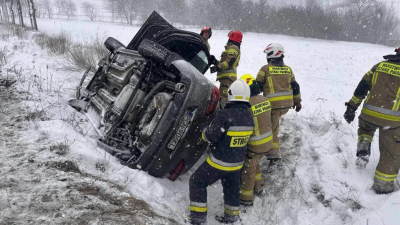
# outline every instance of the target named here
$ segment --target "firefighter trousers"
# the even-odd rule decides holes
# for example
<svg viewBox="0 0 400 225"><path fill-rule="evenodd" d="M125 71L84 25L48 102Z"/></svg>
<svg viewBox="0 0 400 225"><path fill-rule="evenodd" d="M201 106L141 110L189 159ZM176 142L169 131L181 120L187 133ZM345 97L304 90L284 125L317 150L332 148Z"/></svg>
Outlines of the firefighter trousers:
<svg viewBox="0 0 400 225"><path fill-rule="evenodd" d="M248 152L242 169L241 176L240 198L241 204L246 205L253 205L253 196L254 190L257 192L261 192L264 181L263 181L260 167L259 163L261 158L265 156L266 153L257 154L250 152Z"/></svg>
<svg viewBox="0 0 400 225"><path fill-rule="evenodd" d="M286 109L272 109L271 112L271 121L273 136L273 146L271 150L266 154L267 158L272 160L281 158L280 149L279 136L278 138L279 132L279 122L281 117L286 114L289 110L289 108L284 108Z"/></svg>
<svg viewBox="0 0 400 225"><path fill-rule="evenodd" d="M212 184L221 179L223 189L224 199L225 208L224 213L226 217L236 216L239 215L240 197L240 170L230 171L225 171L217 169L209 165L207 161L199 167L191 177L189 182L190 210L190 218L195 221L206 221L207 215L207 186Z"/></svg>
<svg viewBox="0 0 400 225"><path fill-rule="evenodd" d="M229 102L228 97L228 90L230 86L237 78L235 77L230 77L228 78L223 78L219 79L220 85L219 89L220 97L221 101L220 101L222 108L225 108L225 105Z"/></svg>
<svg viewBox="0 0 400 225"><path fill-rule="evenodd" d="M381 193L388 193L394 191L394 182L399 172L400 168L400 128L389 129L385 129L366 122L359 118L359 127L358 131L359 139L370 139L371 141L375 131L379 128L379 144L380 158L378 164L376 168L374 179L374 183L373 187L376 192Z"/></svg>

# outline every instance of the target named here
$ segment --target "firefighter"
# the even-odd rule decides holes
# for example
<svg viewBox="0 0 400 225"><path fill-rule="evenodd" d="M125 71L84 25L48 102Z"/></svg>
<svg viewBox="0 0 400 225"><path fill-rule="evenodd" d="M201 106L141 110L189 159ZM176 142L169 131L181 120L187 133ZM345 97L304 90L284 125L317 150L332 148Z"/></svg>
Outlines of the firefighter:
<svg viewBox="0 0 400 225"><path fill-rule="evenodd" d="M228 101L228 95L227 91L230 86L237 78L237 74L236 70L239 65L240 57L240 46L242 41L243 35L240 31L236 30L232 30L228 35L228 41L225 47L225 51L221 54L221 61L216 60L214 56L210 56L210 63L216 66L211 68L211 73L217 72L217 79L220 83L219 91L221 98L221 106L224 107Z"/></svg>
<svg viewBox="0 0 400 225"><path fill-rule="evenodd" d="M271 112L271 120L273 136L273 147L266 155L270 161L270 165L267 172L272 172L281 167L282 165L279 140L278 136L279 130L279 121L282 116L286 114L291 107L295 109L297 113L302 109L301 101L300 86L296 81L292 69L283 63L284 54L284 49L282 45L275 43L270 43L264 51L265 52L268 64L262 67L258 73L255 81L263 92L263 95L268 98L271 104L272 111Z"/></svg>
<svg viewBox="0 0 400 225"><path fill-rule="evenodd" d="M272 133L270 116L271 118L271 106L269 101L266 97L259 95L261 91L258 85L254 83L254 77L248 73L239 78L243 80L250 86L250 101L252 115L254 116L254 125L255 123L254 131L247 144L247 152L241 175L241 186L240 190L241 194L240 199L240 204L247 206L253 206L253 192L259 195L262 191L263 181L259 164L260 159L272 148Z"/></svg>
<svg viewBox="0 0 400 225"><path fill-rule="evenodd" d="M202 37L207 46L208 50L209 52L210 50L210 46L208 42L208 41L211 37L212 35L212 31L211 27L207 27L209 26L205 27L201 30L200 34Z"/></svg>
<svg viewBox="0 0 400 225"><path fill-rule="evenodd" d="M206 222L207 214L207 187L219 180L222 182L225 208L224 215L215 217L220 223L229 223L234 222L239 219L240 193L240 172L245 159L248 139L253 132L254 125L253 121L253 117L249 110L249 106L250 91L249 86L242 80L236 80L230 87L228 91L229 102L223 110L219 111L209 126L202 132L202 139L210 143L211 151L207 159L195 172L191 177L189 182L190 200L190 213L189 220L191 224L202 224Z"/></svg>
<svg viewBox="0 0 400 225"><path fill-rule="evenodd" d="M400 48L395 50L396 55L388 55L383 57L385 60L372 67L372 69L365 74L355 90L354 95L349 102L346 102L347 109L344 115L345 120L350 123L354 120L355 112L360 105L364 98L368 95L365 101L359 117L357 156L356 165L360 168L365 168L369 160L371 149L371 143L375 132L379 127L379 141L380 159L375 172L373 188L377 193L389 193L394 191L394 183L400 168L400 113L399 109L400 101Z"/></svg>

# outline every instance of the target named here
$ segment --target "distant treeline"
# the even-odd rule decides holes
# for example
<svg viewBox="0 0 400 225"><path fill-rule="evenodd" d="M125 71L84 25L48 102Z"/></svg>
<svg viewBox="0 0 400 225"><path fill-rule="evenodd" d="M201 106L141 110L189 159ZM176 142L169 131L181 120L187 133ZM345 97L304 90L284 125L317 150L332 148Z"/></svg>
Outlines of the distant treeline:
<svg viewBox="0 0 400 225"><path fill-rule="evenodd" d="M320 6L317 0L306 0L304 5L291 5L283 7L276 7L268 4L269 0L260 0L255 2L251 0L102 0L101 4L93 4L94 1L62 0L31 0L27 2L35 2L36 10L36 17L63 17L68 19L77 17L79 7L82 15L91 20L101 20L126 23L133 25L143 22L153 10L157 11L170 22L177 24L199 26L210 26L215 29L237 29L243 31L248 31L273 34L281 34L322 39L364 42L382 44L394 43L400 36L398 28L399 20L393 6L382 0L343 0L341 6L333 9L325 9ZM25 0L21 0L21 11L17 7L20 0L0 0L0 19L14 20L13 12L21 12L25 14L29 11Z"/></svg>
<svg viewBox="0 0 400 225"><path fill-rule="evenodd" d="M104 0L109 12L122 18L127 18L128 11L132 12L134 18L145 19L152 10L157 10L170 22L202 27L209 26L218 29L238 29L242 31L248 31L324 39L365 42L383 44L388 44L390 40L399 39L398 27L399 21L395 9L384 1L370 0L343 0L346 6L328 10L323 9L316 0L307 0L304 6L292 5L278 8L268 4L268 0L259 0L259 2L236 0L114 0Z"/></svg>

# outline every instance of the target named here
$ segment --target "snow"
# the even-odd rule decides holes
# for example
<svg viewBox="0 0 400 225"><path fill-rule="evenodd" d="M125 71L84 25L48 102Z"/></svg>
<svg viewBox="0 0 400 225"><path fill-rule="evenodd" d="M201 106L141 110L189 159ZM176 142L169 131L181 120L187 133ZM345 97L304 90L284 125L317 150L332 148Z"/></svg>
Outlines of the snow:
<svg viewBox="0 0 400 225"><path fill-rule="evenodd" d="M38 47L30 36L27 40L11 37L7 40L0 38L0 50L6 46L13 51L14 55L2 70L2 76L15 77L18 81L11 90L3 90L0 94L0 141L0 223L58 223L67 222L77 223L81 221L92 224L104 223L123 224L129 213L123 215L114 213L125 206L112 204L103 196L113 196L117 199L134 197L145 201L158 216L144 213L135 218L136 224L184 224L189 211L188 180L194 169L172 182L167 179L154 178L145 172L124 167L114 158L96 146L93 130L85 117L69 107L66 102L74 96L76 87L82 74L61 69L62 56L50 55ZM276 174L263 173L266 194L261 198L257 197L253 208L241 209L242 224L386 224L400 224L400 197L398 182L394 193L386 195L377 195L371 190L375 168L379 159L378 138L375 134L369 165L362 171L355 167L358 120L348 125L342 117L345 110L344 102L348 101L361 78L372 66L382 60L382 55L393 53L393 48L370 44L320 40L245 32L241 49L241 60L238 69L238 75L249 73L255 75L266 62L263 50L268 43L277 42L285 47L285 63L292 68L301 87L303 109L298 114L292 110L281 120L280 135L284 169ZM48 33L68 32L75 41L87 42L98 36L102 37L113 36L126 45L139 28L111 23L53 19L38 19L39 30ZM213 216L223 212L223 198L221 184L217 182L208 188L208 224L217 224ZM211 53L219 57L227 40L227 30L214 31L210 41ZM207 73L206 77L217 85L214 74ZM99 217L94 212L108 213L110 217ZM82 184L90 184L92 189L83 191ZM267 162L262 160L262 170L266 169ZM66 166L65 162L71 162L78 167ZM198 33L199 28L187 29ZM93 194L92 188L101 194ZM63 143L67 150L62 150Z"/></svg>

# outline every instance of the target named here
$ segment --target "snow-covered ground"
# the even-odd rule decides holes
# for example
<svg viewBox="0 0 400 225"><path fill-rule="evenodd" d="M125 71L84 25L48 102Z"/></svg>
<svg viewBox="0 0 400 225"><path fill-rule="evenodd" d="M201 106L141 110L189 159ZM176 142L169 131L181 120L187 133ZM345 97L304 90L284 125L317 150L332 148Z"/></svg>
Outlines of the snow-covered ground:
<svg viewBox="0 0 400 225"><path fill-rule="evenodd" d="M81 77L80 73L63 70L60 66L61 56L48 55L46 51L39 48L31 37L24 39L0 37L0 51L6 48L14 54L2 69L2 76L14 76L18 81L13 89L0 91L0 223L51 223L132 224L184 224L188 213L188 180L193 170L173 182L166 179L155 178L142 171L134 170L124 167L115 159L97 147L92 137L93 131L84 117L69 107L66 102L74 97L75 87ZM400 195L398 191L388 195L376 195L371 189L375 167L379 159L377 137L374 138L370 162L365 170L359 170L354 166L357 137L357 119L349 126L342 117L345 110L344 102L350 99L354 90L364 73L382 59L382 55L392 53L394 49L378 45L319 40L245 32L241 48L242 52L238 75L249 73L256 75L261 66L266 64L264 49L271 42L281 43L285 48L285 61L294 71L302 92L303 108L298 114L292 110L281 121L281 143L285 166L283 171L272 175L264 173L266 195L261 198L256 198L254 207L241 212L242 224L400 224ZM67 32L77 41L86 42L97 36L104 37L112 36L127 44L139 28L123 25L84 21L38 19L38 26L45 33ZM222 185L218 182L208 188L208 224L217 224L213 216L223 211ZM219 56L227 40L227 30L214 31L210 41L212 54ZM209 79L215 82L215 74L206 73ZM200 29L188 29L198 33ZM263 161L264 170L267 163Z"/></svg>

